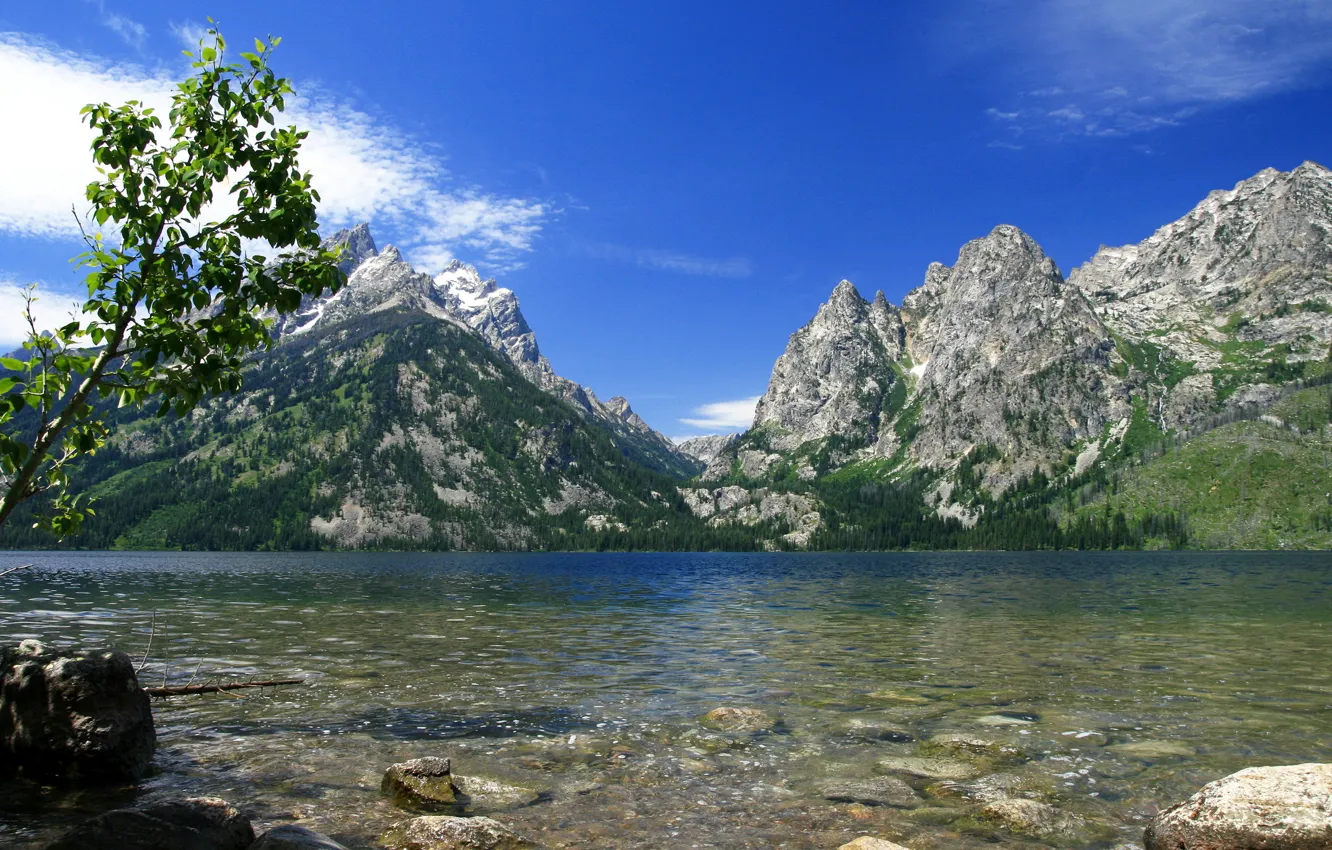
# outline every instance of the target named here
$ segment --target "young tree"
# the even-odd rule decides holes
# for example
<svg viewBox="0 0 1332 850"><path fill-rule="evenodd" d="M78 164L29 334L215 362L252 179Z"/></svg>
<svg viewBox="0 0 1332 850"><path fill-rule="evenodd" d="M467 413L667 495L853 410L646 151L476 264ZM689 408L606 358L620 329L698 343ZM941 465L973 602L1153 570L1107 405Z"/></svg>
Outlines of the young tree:
<svg viewBox="0 0 1332 850"><path fill-rule="evenodd" d="M225 64L223 36L210 29L191 65L196 70L174 93L167 125L141 102L88 105L81 114L96 134L91 151L101 177L87 186L91 234L84 230L88 251L77 259L87 273L88 298L79 317L48 333L39 333L28 306L30 333L22 356L0 359L0 504L0 525L22 501L44 492L54 496L47 523L58 536L75 532L88 510L69 489L70 464L103 446L109 432L94 407L99 398L115 397L122 406L158 402L158 415L186 412L208 394L237 391L248 355L273 344L265 314L294 311L303 298L339 288L343 281L336 252L321 249L316 214L318 196L296 158L305 133L274 122L293 88L269 69L268 58L281 39L255 40L255 52L240 54L243 64ZM267 244L278 252L274 260L248 252L247 246Z"/></svg>

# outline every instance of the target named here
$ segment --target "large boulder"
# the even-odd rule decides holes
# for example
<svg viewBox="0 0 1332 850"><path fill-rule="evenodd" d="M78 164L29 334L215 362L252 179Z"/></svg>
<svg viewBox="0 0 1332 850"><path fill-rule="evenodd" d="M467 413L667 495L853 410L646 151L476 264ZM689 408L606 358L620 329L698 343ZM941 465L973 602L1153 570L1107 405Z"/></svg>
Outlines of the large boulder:
<svg viewBox="0 0 1332 850"><path fill-rule="evenodd" d="M1248 768L1206 785L1187 800L1162 811L1145 830L1144 843L1147 850L1325 850L1332 846L1332 764L1310 764Z"/></svg>
<svg viewBox="0 0 1332 850"><path fill-rule="evenodd" d="M190 798L147 807L115 810L93 818L75 827L46 850L90 850L94 848L114 848L118 850L246 850L256 841L251 822L225 801L215 798Z"/></svg>
<svg viewBox="0 0 1332 850"><path fill-rule="evenodd" d="M527 850L535 845L503 824L485 817L426 816L417 818L395 825L383 839L384 845L392 850Z"/></svg>
<svg viewBox="0 0 1332 850"><path fill-rule="evenodd" d="M343 845L326 836L312 830L296 825L288 824L274 827L266 832L247 849L250 850L348 850Z"/></svg>
<svg viewBox="0 0 1332 850"><path fill-rule="evenodd" d="M457 804L457 791L452 781L450 759L431 757L425 757L391 765L386 771L381 784L381 791L390 797L396 805L412 808L451 806Z"/></svg>
<svg viewBox="0 0 1332 850"><path fill-rule="evenodd" d="M131 659L122 652L94 652L74 654L50 650L37 641L25 641L17 647L0 651L0 751L2 764L36 778L110 782L140 779L148 773L155 749L156 738L149 698L141 689Z"/></svg>

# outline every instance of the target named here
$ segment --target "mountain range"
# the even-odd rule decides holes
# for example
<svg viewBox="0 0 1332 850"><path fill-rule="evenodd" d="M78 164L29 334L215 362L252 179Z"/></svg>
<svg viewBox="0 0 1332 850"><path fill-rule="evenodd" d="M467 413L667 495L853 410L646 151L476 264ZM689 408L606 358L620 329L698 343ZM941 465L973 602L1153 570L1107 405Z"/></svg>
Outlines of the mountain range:
<svg viewBox="0 0 1332 850"><path fill-rule="evenodd" d="M249 371L243 393L210 401L182 420L112 411L115 440L79 474L105 507L71 545L228 548L365 547L492 549L625 547L746 548L1332 545L1328 429L1332 399L1332 171L1307 162L1289 173L1269 169L1217 193L1137 245L1103 249L1066 277L1030 236L1008 224L964 245L953 264L932 263L899 306L842 281L778 359L748 431L673 444L646 424L622 397L602 401L589 389L558 375L543 355L513 293L456 260L434 277L415 271L392 246L379 251L366 224L331 236L328 244L345 246L346 286L274 320L275 347ZM38 545L42 541L14 521L0 535L6 545Z"/></svg>

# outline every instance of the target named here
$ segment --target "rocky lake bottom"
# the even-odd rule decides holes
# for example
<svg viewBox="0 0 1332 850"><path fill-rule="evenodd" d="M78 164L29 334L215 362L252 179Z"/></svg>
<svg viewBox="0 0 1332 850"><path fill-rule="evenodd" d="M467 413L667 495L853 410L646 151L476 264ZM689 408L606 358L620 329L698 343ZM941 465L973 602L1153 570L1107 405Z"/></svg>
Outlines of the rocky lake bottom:
<svg viewBox="0 0 1332 850"><path fill-rule="evenodd" d="M475 782L469 813L488 814L544 846L578 848L834 848L864 833L926 849L1005 846L1110 847L1138 843L1151 815L1220 777L1248 766L1332 761L1332 562L1320 553L1112 553L808 555L660 554L513 555L100 553L7 553L1 564L38 563L0 583L0 638L83 648L114 647L146 659L144 685L298 677L298 686L154 702L159 741L155 775L137 788L74 792L17 781L0 786L0 844L41 848L73 820L120 805L188 795L222 796L253 816L257 826L299 822L353 847L369 847L407 813L379 792L388 765L428 755L451 758L453 772Z"/></svg>

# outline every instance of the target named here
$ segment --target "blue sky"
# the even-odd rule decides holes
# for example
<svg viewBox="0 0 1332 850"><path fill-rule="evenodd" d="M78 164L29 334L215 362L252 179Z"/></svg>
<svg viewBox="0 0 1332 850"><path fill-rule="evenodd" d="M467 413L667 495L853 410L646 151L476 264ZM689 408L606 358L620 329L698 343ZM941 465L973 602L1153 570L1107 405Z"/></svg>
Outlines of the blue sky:
<svg viewBox="0 0 1332 850"><path fill-rule="evenodd" d="M1270 166L1288 170L1307 158L1332 165L1332 1L1147 0L949 0L923 4L861 3L382 2L377 4L50 0L0 5L0 311L0 342L13 342L16 287L35 281L55 295L73 283L70 206L87 176L86 141L71 111L84 101L163 91L186 70L179 51L212 14L235 44L269 33L284 37L273 63L303 94L292 117L313 129L309 159L329 227L369 218L378 242L397 244L424 271L434 272L452 255L474 263L514 290L556 370L608 396L624 394L652 425L673 436L736 429L785 344L842 277L899 302L933 260L952 264L962 244L1005 222L1029 231L1066 273L1103 245L1138 241L1206 196Z"/></svg>

